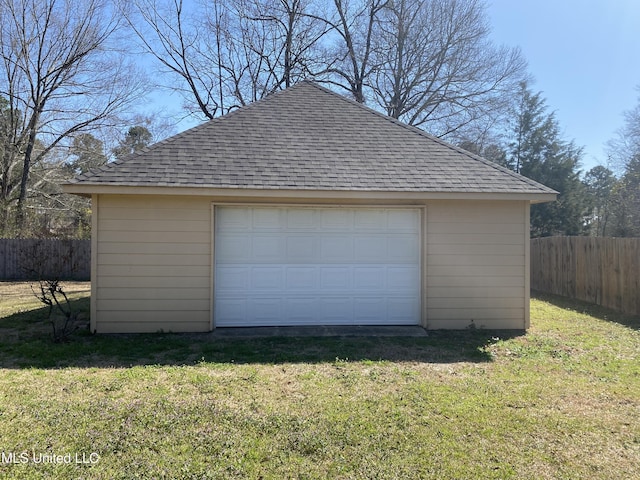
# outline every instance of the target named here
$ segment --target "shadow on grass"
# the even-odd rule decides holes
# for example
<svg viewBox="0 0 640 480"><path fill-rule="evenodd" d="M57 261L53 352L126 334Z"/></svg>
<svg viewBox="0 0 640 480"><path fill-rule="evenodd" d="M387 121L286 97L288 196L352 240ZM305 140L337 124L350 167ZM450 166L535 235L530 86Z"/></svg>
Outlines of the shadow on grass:
<svg viewBox="0 0 640 480"><path fill-rule="evenodd" d="M554 305L560 308L586 314L601 320L618 323L634 330L640 330L640 316L634 316L621 313L595 304L560 296L536 291L532 291L532 297Z"/></svg>
<svg viewBox="0 0 640 480"><path fill-rule="evenodd" d="M148 334L92 335L86 330L76 332L69 343L55 344L51 341L49 329L42 320L46 317L46 309L41 308L14 314L0 320L0 368L31 368L106 367L123 368L139 365L191 365L201 362L236 364L322 363L340 361L350 362L365 361L390 361L431 363L488 362L493 360L486 347L498 339L512 338L524 332L516 332L480 330L458 331L431 331L427 337L276 337L254 338L222 338L207 334L174 334L166 333ZM88 312L89 303L88 298L73 301L73 308Z"/></svg>

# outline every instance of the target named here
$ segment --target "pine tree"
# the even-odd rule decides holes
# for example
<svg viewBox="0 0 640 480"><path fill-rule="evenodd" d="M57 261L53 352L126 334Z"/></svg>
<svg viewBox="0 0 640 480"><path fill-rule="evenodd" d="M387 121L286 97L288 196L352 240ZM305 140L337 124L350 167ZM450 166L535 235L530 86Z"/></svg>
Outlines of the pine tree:
<svg viewBox="0 0 640 480"><path fill-rule="evenodd" d="M114 155L119 159L136 152L144 148L150 144L152 140L152 134L146 127L138 125L130 128L122 141L113 150Z"/></svg>
<svg viewBox="0 0 640 480"><path fill-rule="evenodd" d="M107 159L104 148L104 143L89 133L84 133L74 137L70 150L71 160L67 165L73 175L85 173L90 170L101 166L107 163Z"/></svg>
<svg viewBox="0 0 640 480"><path fill-rule="evenodd" d="M553 113L548 113L546 103L541 93L532 93L525 81L520 86L520 97L517 108L507 160L507 165L514 170L559 192L558 198L556 202L533 205L531 211L531 235L534 237L556 235L575 235L584 233L585 196L584 187L580 180L578 168L582 152L573 142L566 142L561 138L559 125Z"/></svg>

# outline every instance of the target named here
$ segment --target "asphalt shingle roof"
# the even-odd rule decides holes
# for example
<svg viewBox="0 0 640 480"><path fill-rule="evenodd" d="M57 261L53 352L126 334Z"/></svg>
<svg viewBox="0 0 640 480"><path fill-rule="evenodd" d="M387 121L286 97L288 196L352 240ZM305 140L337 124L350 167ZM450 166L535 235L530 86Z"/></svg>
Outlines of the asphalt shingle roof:
<svg viewBox="0 0 640 480"><path fill-rule="evenodd" d="M420 130L374 111L314 83L305 81L278 93L153 145L140 152L78 177L68 183L78 185L158 186L258 189L390 191L405 192L466 192L547 194L556 192L540 184L451 145Z"/></svg>

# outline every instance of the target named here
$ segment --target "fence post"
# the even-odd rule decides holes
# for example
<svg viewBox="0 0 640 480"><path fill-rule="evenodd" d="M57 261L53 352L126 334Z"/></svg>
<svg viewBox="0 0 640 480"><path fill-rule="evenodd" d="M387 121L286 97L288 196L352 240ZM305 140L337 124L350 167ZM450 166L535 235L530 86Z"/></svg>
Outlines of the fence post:
<svg viewBox="0 0 640 480"><path fill-rule="evenodd" d="M0 239L0 258L1 266L0 271L1 279L6 279L7 277L7 268L6 241L2 239Z"/></svg>

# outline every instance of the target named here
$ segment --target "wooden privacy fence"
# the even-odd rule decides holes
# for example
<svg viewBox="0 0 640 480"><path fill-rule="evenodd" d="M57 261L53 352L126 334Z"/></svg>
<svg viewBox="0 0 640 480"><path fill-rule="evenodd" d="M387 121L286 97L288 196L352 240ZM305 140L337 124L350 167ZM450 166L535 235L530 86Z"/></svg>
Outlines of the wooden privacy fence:
<svg viewBox="0 0 640 480"><path fill-rule="evenodd" d="M640 315L640 238L567 237L549 237L531 239L531 289L560 295L593 303L626 313Z"/></svg>
<svg viewBox="0 0 640 480"><path fill-rule="evenodd" d="M0 280L36 280L40 278L54 278L68 280L90 280L91 248L91 240L28 239L0 239Z"/></svg>

